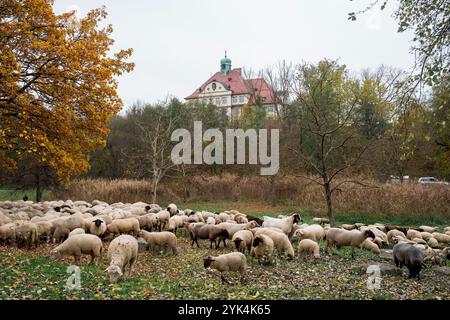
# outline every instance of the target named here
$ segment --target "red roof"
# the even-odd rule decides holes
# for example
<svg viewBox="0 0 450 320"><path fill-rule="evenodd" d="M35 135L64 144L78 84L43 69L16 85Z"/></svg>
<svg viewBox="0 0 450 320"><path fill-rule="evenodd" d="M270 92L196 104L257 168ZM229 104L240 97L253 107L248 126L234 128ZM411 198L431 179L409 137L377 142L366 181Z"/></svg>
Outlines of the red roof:
<svg viewBox="0 0 450 320"><path fill-rule="evenodd" d="M272 102L272 96L270 87L264 79L255 79L245 80L241 74L240 69L232 69L228 75L222 75L221 72L217 72L206 81L202 86L189 96L184 99L197 99L200 93L202 93L206 86L212 82L219 82L225 86L229 90L231 90L233 95L240 94L250 94L252 89L256 90L257 94L263 98L263 103L267 103Z"/></svg>

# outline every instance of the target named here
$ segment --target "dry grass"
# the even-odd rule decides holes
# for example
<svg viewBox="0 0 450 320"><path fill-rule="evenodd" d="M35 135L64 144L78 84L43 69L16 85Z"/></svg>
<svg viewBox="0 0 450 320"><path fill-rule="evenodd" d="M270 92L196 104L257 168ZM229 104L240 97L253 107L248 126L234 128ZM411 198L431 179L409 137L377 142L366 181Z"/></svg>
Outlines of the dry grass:
<svg viewBox="0 0 450 320"><path fill-rule="evenodd" d="M419 220L424 221L450 221L450 187L443 185L424 186L413 183L397 184L378 183L371 180L364 180L365 183L375 186L370 188L352 184L343 185L334 195L334 204L335 210L340 216L347 215L357 218L367 216L380 219L391 219L397 221ZM222 201L245 202L249 201L267 203L271 200L271 187L270 180L266 177L240 177L233 175L222 176L201 176L189 177L184 180L176 179L164 182L161 186L158 193L158 202L162 203L175 202L213 202ZM119 202L135 202L140 201L151 202L151 182L140 180L125 180L81 179L73 183L68 189L53 193L51 198L93 201L97 199L110 203ZM312 213L320 215L326 213L326 207L322 187L307 180L290 176L285 176L276 180L275 190L280 205L287 207L296 207ZM189 192L189 199L183 199L183 185Z"/></svg>

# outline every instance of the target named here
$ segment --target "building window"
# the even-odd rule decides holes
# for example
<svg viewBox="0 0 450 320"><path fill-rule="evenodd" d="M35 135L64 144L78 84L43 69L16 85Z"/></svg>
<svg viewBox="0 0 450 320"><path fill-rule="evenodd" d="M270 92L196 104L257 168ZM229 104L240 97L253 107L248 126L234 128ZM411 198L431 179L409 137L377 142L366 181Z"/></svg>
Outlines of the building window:
<svg viewBox="0 0 450 320"><path fill-rule="evenodd" d="M269 113L273 113L274 111L274 110L273 106L268 106L268 111Z"/></svg>
<svg viewBox="0 0 450 320"><path fill-rule="evenodd" d="M237 104L237 97L233 96L232 99L232 104Z"/></svg>
<svg viewBox="0 0 450 320"><path fill-rule="evenodd" d="M215 98L215 103L216 105L220 105L220 98L218 97Z"/></svg>
<svg viewBox="0 0 450 320"><path fill-rule="evenodd" d="M227 97L222 97L222 99L221 103L224 105L228 104L227 103Z"/></svg>
<svg viewBox="0 0 450 320"><path fill-rule="evenodd" d="M203 99L202 102L204 105L208 104L208 100L207 99Z"/></svg>
<svg viewBox="0 0 450 320"><path fill-rule="evenodd" d="M239 96L239 103L244 103L244 96Z"/></svg>
<svg viewBox="0 0 450 320"><path fill-rule="evenodd" d="M212 89L215 90L216 90L216 83L212 83Z"/></svg>

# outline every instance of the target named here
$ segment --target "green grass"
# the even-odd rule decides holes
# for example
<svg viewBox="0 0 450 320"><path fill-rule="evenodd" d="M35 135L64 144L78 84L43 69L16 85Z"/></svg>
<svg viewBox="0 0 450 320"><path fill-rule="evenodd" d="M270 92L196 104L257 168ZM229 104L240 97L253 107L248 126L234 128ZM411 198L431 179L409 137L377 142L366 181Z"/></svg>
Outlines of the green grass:
<svg viewBox="0 0 450 320"><path fill-rule="evenodd" d="M22 198L26 195L28 196L29 200L35 200L35 190L14 190L3 188L0 187L0 201L10 200L11 201L22 200ZM48 198L49 194L49 191L45 190L43 192L43 197L44 199Z"/></svg>
<svg viewBox="0 0 450 320"><path fill-rule="evenodd" d="M65 285L69 275L65 272L72 261L72 257L57 262L48 258L52 246L45 245L35 250L29 251L0 247L0 299L237 299L450 299L450 292L448 288L448 276L436 273L431 269L423 270L420 282L407 279L406 269L402 275L390 276L382 275L382 289L374 291L368 289L366 283L368 275L360 271L362 266L375 262L382 262L381 258L369 252L357 250L355 261L350 258L350 248L343 248L329 255L321 253L322 258L317 261L310 259L297 259L291 260L277 259L275 265L261 266L248 255L247 260L249 268L246 284L241 284L236 273L225 275L232 285L221 285L219 274L210 274L205 272L201 258L207 254L216 255L232 251L231 244L227 248L209 249L209 241L200 241L200 248L192 248L188 239L179 236L180 253L176 256L149 252L140 253L131 277L110 285L105 269L108 264L105 254L97 266L86 265L88 258L83 256L81 267L81 290L66 290Z"/></svg>

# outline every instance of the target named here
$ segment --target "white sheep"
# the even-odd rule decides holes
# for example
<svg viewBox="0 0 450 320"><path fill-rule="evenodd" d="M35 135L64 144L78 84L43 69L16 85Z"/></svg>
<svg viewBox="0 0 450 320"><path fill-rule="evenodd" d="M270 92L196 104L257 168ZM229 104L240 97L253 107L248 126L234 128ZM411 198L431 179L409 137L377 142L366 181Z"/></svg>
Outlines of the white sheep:
<svg viewBox="0 0 450 320"><path fill-rule="evenodd" d="M316 241L309 239L304 239L299 242L298 249L298 253L299 257L303 255L304 252L311 253L315 259L319 259L320 257L320 249L318 244Z"/></svg>
<svg viewBox="0 0 450 320"><path fill-rule="evenodd" d="M58 259L64 256L69 255L74 256L75 264L79 265L81 256L81 254L87 254L91 255L91 259L90 264L94 263L96 258L101 256L103 250L102 241L98 236L89 234L80 234L69 237L68 239L51 251L51 258Z"/></svg>
<svg viewBox="0 0 450 320"><path fill-rule="evenodd" d="M86 233L84 229L82 228L77 228L73 230L68 234L68 238L69 237L79 234L84 234Z"/></svg>
<svg viewBox="0 0 450 320"><path fill-rule="evenodd" d="M206 223L208 224L215 225L216 223L216 221L214 217L209 217L206 219Z"/></svg>
<svg viewBox="0 0 450 320"><path fill-rule="evenodd" d="M325 251L328 252L328 247L333 246L339 247L344 246L352 246L352 258L354 258L354 251L355 247L359 247L364 240L369 237L375 238L374 233L370 230L358 231L360 230L352 230L350 231L342 229L336 228L331 228L326 231L326 244Z"/></svg>
<svg viewBox="0 0 450 320"><path fill-rule="evenodd" d="M245 249L247 249L249 254L250 253L253 240L253 233L249 230L238 230L233 236L231 240L235 243L236 249L240 252L245 253Z"/></svg>
<svg viewBox="0 0 450 320"><path fill-rule="evenodd" d="M302 220L299 214L295 213L290 216L286 218L282 219L272 218L273 217L264 216L264 221L262 225L264 227L275 227L281 229L286 235L290 234L294 224L302 221Z"/></svg>
<svg viewBox="0 0 450 320"><path fill-rule="evenodd" d="M411 240L415 238L422 238L421 232L413 229L408 229L407 233L406 235L407 239Z"/></svg>
<svg viewBox="0 0 450 320"><path fill-rule="evenodd" d="M221 273L221 277L222 283L230 283L225 279L224 274L225 272L234 271L238 271L241 276L241 282L243 283L245 280L246 271L247 267L245 255L239 252L231 252L233 253L224 254L215 257L208 255L203 260L205 269L209 270L213 269L217 270Z"/></svg>
<svg viewBox="0 0 450 320"><path fill-rule="evenodd" d="M225 230L227 230L229 237L231 240L233 236L237 231L247 229L247 230L255 227L259 225L254 221L250 221L250 222L243 224L231 223L225 222L217 224L217 226Z"/></svg>
<svg viewBox="0 0 450 320"><path fill-rule="evenodd" d="M138 242L133 236L127 235L121 235L112 240L108 248L108 254L109 266L105 271L109 273L110 282L113 283L117 282L119 278L123 276L127 276L131 273L133 265L136 261L138 254ZM126 268L128 265L128 271Z"/></svg>
<svg viewBox="0 0 450 320"><path fill-rule="evenodd" d="M169 221L171 216L170 212L166 210L162 210L156 214L159 223L158 228L159 231L165 230L166 227L168 227Z"/></svg>
<svg viewBox="0 0 450 320"><path fill-rule="evenodd" d="M434 238L432 237L428 239L427 244L431 247L433 248L439 246L439 242Z"/></svg>
<svg viewBox="0 0 450 320"><path fill-rule="evenodd" d="M145 239L148 245L148 250L154 250L158 247L162 247L171 249L174 255L178 254L177 243L177 239L175 235L171 232L164 231L160 232L150 232L143 230L139 231L139 236Z"/></svg>
<svg viewBox="0 0 450 320"><path fill-rule="evenodd" d="M425 232L432 233L437 231L437 228L435 227L425 226L421 226L418 228Z"/></svg>
<svg viewBox="0 0 450 320"><path fill-rule="evenodd" d="M435 233L432 233L433 238L435 238L439 243L443 243L446 244L450 243L450 235L443 233L433 232Z"/></svg>
<svg viewBox="0 0 450 320"><path fill-rule="evenodd" d="M381 253L379 245L376 242L375 244L375 239L370 238L366 238L360 245L360 247L361 249L369 251L376 254L380 254Z"/></svg>
<svg viewBox="0 0 450 320"><path fill-rule="evenodd" d="M317 224L313 224L297 230L294 233L293 238L295 238L301 240L306 239L310 239L318 243L319 242L324 238L325 233L323 227Z"/></svg>
<svg viewBox="0 0 450 320"><path fill-rule="evenodd" d="M112 234L118 234L127 233L136 235L140 230L139 223L139 221L135 218L127 218L123 219L119 219L113 220L113 222L107 226L107 230Z"/></svg>
<svg viewBox="0 0 450 320"><path fill-rule="evenodd" d="M290 259L294 258L294 250L290 241L286 234L266 228L261 228L256 231L255 236L262 234L266 235L272 239L274 243L274 245L279 255L287 255Z"/></svg>
<svg viewBox="0 0 450 320"><path fill-rule="evenodd" d="M387 235L388 242L391 246L392 245L396 244L393 239L394 236L400 237L404 239L406 239L406 235L403 232L396 229L394 229L389 231L388 230Z"/></svg>

